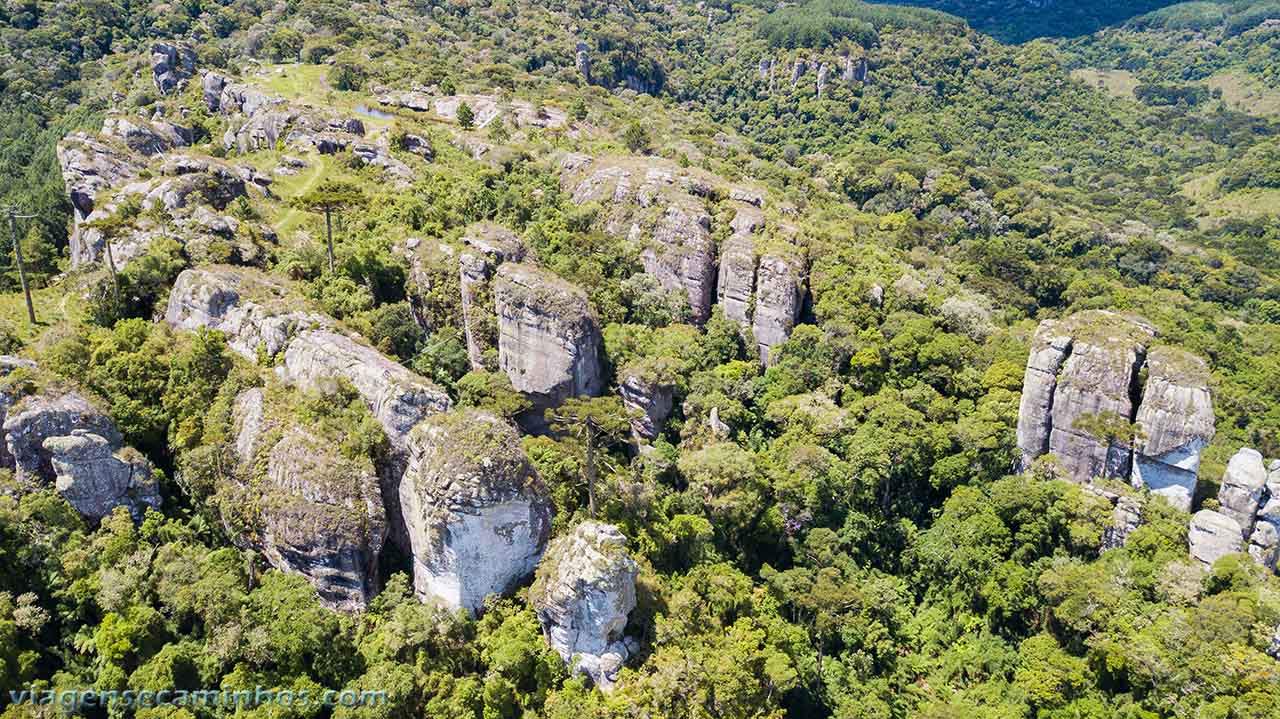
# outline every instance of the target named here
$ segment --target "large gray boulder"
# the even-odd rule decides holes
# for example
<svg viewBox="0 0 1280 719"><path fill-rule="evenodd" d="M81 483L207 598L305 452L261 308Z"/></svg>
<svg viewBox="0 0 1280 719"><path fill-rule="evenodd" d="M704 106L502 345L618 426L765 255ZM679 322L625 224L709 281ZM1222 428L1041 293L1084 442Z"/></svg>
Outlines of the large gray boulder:
<svg viewBox="0 0 1280 719"><path fill-rule="evenodd" d="M1194 514L1190 523L1188 538L1191 556L1206 566L1210 566L1223 556L1244 551L1244 545L1241 537L1242 531L1239 524L1232 518L1219 512L1205 509Z"/></svg>
<svg viewBox="0 0 1280 719"><path fill-rule="evenodd" d="M1222 513L1234 519L1241 528L1243 538L1248 539L1252 533L1258 512L1268 498L1267 487L1268 474L1262 455L1252 448L1241 448L1229 461L1219 489L1218 497Z"/></svg>
<svg viewBox="0 0 1280 719"><path fill-rule="evenodd" d="M132 151L145 156L157 155L171 150L177 147L185 147L192 144L193 138L192 131L172 123L160 121L145 122L123 117L112 117L104 121L103 134L108 137L116 138Z"/></svg>
<svg viewBox="0 0 1280 719"><path fill-rule="evenodd" d="M4 437L8 452L8 457L12 459L15 479L21 484L29 486L52 482L56 475L52 462L52 451L43 445L48 438L69 436L78 430L98 435L117 447L122 443L122 437L110 418L78 393L67 392L59 394L39 394L23 398L10 408L4 423Z"/></svg>
<svg viewBox="0 0 1280 719"><path fill-rule="evenodd" d="M305 389L324 391L329 389L334 379L342 378L351 384L383 427L394 450L404 451L409 431L423 419L431 414L447 411L451 406L451 401L446 393L432 382L419 376L372 348L341 334L326 330L306 330L295 336L284 352L284 359L277 371L284 380Z"/></svg>
<svg viewBox="0 0 1280 719"><path fill-rule="evenodd" d="M354 458L344 455L336 438L319 435L313 429L289 420L289 408L267 406L268 394L256 387L238 395L234 406L235 446L241 461L236 480L220 489L218 499L224 521L241 544L258 548L273 568L304 576L315 588L323 605L346 612L364 610L378 589L378 560L388 529L375 468L367 458Z"/></svg>
<svg viewBox="0 0 1280 719"><path fill-rule="evenodd" d="M1175 348L1158 347L1149 351L1146 361L1148 375L1136 417L1140 431L1136 443L1132 476L1133 486L1149 488L1152 493L1162 496L1172 505L1185 511L1190 511L1195 492L1201 453L1215 434L1213 405L1208 387L1209 371L1203 360Z"/></svg>
<svg viewBox="0 0 1280 719"><path fill-rule="evenodd" d="M1119 496L1115 499L1112 517L1112 524L1105 529L1100 549L1103 551L1123 546L1130 535L1142 525L1142 505L1136 498L1125 496Z"/></svg>
<svg viewBox="0 0 1280 719"><path fill-rule="evenodd" d="M492 414L472 409L461 409L429 417L409 435L408 467L400 486L400 502L412 552L415 593L424 601L437 601L452 609L462 608L474 614L482 609L486 595L507 593L534 571L549 538L553 509L546 488L525 456L516 430Z"/></svg>
<svg viewBox="0 0 1280 719"><path fill-rule="evenodd" d="M498 317L498 344L499 366L509 377L515 389L530 396L537 408L553 407L572 396L597 395L603 390L600 330L583 291L551 273L526 264L506 263L498 269L494 286L495 311Z"/></svg>
<svg viewBox="0 0 1280 719"><path fill-rule="evenodd" d="M123 506L138 520L148 507L159 507L160 498L150 464L135 449L124 447L121 435L109 417L77 393L67 392L60 394L38 394L21 399L10 408L4 423L4 437L7 448L6 461L10 461L19 486L29 489L52 485L90 522L99 521L116 507Z"/></svg>
<svg viewBox="0 0 1280 719"><path fill-rule="evenodd" d="M640 255L645 270L655 278L665 290L683 290L687 295L695 324L702 324L709 318L716 276L715 259L715 246L710 234L710 216L703 210L672 203L655 223L651 239Z"/></svg>
<svg viewBox="0 0 1280 719"><path fill-rule="evenodd" d="M1132 394L1150 342L1154 340L1155 330L1143 321L1104 311L1085 311L1061 321L1045 320L1036 332L1024 376L1024 383L1017 434L1022 469L1043 453L1054 452L1072 480L1084 484L1096 477L1127 478L1131 472L1131 450L1127 425L1135 416Z"/></svg>
<svg viewBox="0 0 1280 719"><path fill-rule="evenodd" d="M229 348L251 362L274 357L284 349L296 334L307 329L332 327L332 321L322 315L289 308L291 304L287 289L264 274L243 268L215 267L184 270L177 278L170 293L165 313L165 320L174 328L192 330L203 327L221 331L227 338Z"/></svg>
<svg viewBox="0 0 1280 719"><path fill-rule="evenodd" d="M637 643L622 636L630 613L636 606L636 579L639 569L626 550L626 539L617 527L593 521L581 523L569 534L554 541L539 565L536 579L529 596L549 644L574 671L588 676L605 692L612 689L622 665L635 650Z"/></svg>
<svg viewBox="0 0 1280 719"><path fill-rule="evenodd" d="M129 447L121 448L119 443L83 429L73 429L70 435L47 437L41 446L48 454L53 471L55 488L81 515L92 522L100 521L118 507L126 507L136 522L141 522L147 508L160 508L161 498L151 464L137 451Z"/></svg>

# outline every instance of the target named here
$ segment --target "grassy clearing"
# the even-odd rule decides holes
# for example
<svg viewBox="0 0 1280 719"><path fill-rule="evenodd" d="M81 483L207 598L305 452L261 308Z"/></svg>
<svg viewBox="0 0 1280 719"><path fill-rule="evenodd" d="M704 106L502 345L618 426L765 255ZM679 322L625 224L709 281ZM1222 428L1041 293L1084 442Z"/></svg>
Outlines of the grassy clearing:
<svg viewBox="0 0 1280 719"><path fill-rule="evenodd" d="M1230 218L1246 218L1251 219L1267 215L1280 215L1280 189L1244 189L1225 194L1219 192L1218 183L1221 171L1191 178L1184 182L1181 189L1182 194L1192 200L1198 208L1199 222L1202 228L1213 227Z"/></svg>
<svg viewBox="0 0 1280 719"><path fill-rule="evenodd" d="M1205 82L1210 88L1221 91L1223 101L1230 107L1255 116L1271 116L1280 115L1280 90L1269 88L1243 71L1226 71L1207 78Z"/></svg>
<svg viewBox="0 0 1280 719"><path fill-rule="evenodd" d="M1070 76L1091 86L1100 89L1117 98L1134 100L1134 91L1140 82L1131 72L1124 70L1103 70L1091 68L1073 70Z"/></svg>
<svg viewBox="0 0 1280 719"><path fill-rule="evenodd" d="M52 286L33 290L32 297L38 323L33 327L29 322L24 297L21 291L0 295L0 325L11 331L25 343L29 345L50 329L64 323L77 323L85 317L85 303L69 282L64 282Z"/></svg>
<svg viewBox="0 0 1280 719"><path fill-rule="evenodd" d="M338 91L331 87L326 78L328 66L303 64L264 65L260 70L245 78L247 82L270 94L281 97L291 102L327 108L342 114L358 116L370 132L386 129L395 123L394 119L375 117L360 108L376 105L373 97L360 92Z"/></svg>

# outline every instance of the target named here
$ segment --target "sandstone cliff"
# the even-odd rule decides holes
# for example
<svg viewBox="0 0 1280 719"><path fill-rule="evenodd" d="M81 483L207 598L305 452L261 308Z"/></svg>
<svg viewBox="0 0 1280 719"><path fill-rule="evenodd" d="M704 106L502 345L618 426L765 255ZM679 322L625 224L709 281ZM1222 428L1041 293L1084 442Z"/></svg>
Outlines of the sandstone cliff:
<svg viewBox="0 0 1280 719"><path fill-rule="evenodd" d="M339 438L323 436L291 419L288 406L266 406L268 401L275 405L288 405L290 394L278 390L269 397L261 388L244 391L235 401L235 445L241 462L234 482L220 489L217 499L225 522L241 543L259 548L272 567L305 576L326 606L345 611L363 610L378 589L378 560L387 532L386 516L374 468L368 458L351 458L341 453Z"/></svg>
<svg viewBox="0 0 1280 719"><path fill-rule="evenodd" d="M418 426L409 437L408 467L400 487L400 502L412 549L415 592L423 601L438 601L451 608L463 608L473 613L481 611L486 595L507 593L533 572L545 548L551 527L552 508L546 489L525 456L515 429L491 414L468 408L433 416Z"/></svg>
<svg viewBox="0 0 1280 719"><path fill-rule="evenodd" d="M1191 509L1200 452L1213 436L1214 420L1205 364L1200 360L1174 348L1147 349L1155 340L1155 330L1143 320L1104 311L1084 311L1063 320L1042 321L1033 338L1024 378L1017 433L1021 469L1025 470L1037 457L1051 452L1058 457L1071 479L1084 484L1097 477L1129 479L1137 486L1145 486L1184 510ZM1141 369L1148 370L1145 388L1141 382Z"/></svg>

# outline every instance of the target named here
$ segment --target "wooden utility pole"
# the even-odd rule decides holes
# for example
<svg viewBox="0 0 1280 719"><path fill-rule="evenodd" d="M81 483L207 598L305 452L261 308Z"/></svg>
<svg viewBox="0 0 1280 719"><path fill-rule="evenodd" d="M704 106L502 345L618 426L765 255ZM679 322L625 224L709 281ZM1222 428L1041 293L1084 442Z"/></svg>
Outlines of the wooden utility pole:
<svg viewBox="0 0 1280 719"><path fill-rule="evenodd" d="M20 282L24 295L30 323L34 326L37 322L28 281L25 271L25 266L17 231L17 219L31 219L37 215L18 215L15 207L11 205L5 208L8 217L16 263L18 269Z"/></svg>

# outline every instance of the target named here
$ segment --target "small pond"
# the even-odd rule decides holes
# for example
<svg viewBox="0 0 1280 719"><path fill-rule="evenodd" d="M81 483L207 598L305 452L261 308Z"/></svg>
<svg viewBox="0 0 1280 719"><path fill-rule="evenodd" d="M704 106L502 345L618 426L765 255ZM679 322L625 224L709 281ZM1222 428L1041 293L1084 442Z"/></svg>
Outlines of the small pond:
<svg viewBox="0 0 1280 719"><path fill-rule="evenodd" d="M390 120L396 118L393 114L362 104L356 106L355 110L358 114L374 118L386 120Z"/></svg>

